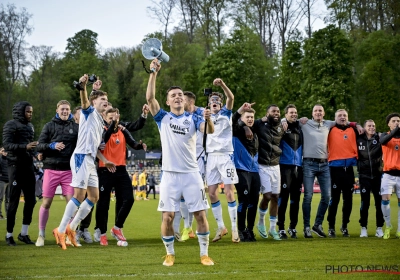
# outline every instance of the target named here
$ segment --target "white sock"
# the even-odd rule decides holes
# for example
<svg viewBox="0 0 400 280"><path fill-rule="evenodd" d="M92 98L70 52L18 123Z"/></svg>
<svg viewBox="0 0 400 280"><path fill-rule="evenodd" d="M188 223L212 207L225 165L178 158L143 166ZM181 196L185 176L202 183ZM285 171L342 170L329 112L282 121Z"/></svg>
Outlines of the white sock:
<svg viewBox="0 0 400 280"><path fill-rule="evenodd" d="M228 202L228 210L231 222L232 230L237 230L237 208L236 201L232 201L234 202Z"/></svg>
<svg viewBox="0 0 400 280"><path fill-rule="evenodd" d="M162 239L166 249L167 254L170 255L175 255L174 248L174 237L172 236L163 236Z"/></svg>
<svg viewBox="0 0 400 280"><path fill-rule="evenodd" d="M205 256L205 255L208 256L209 238L209 232L203 233L196 232L198 237L198 240L200 248L200 257Z"/></svg>
<svg viewBox="0 0 400 280"><path fill-rule="evenodd" d="M182 217L184 221L184 226L185 228L189 228L189 213L188 208L184 199L181 199L180 206L180 210Z"/></svg>
<svg viewBox="0 0 400 280"><path fill-rule="evenodd" d="M270 216L270 231L276 231L276 225L277 221L276 216Z"/></svg>
<svg viewBox="0 0 400 280"><path fill-rule="evenodd" d="M175 215L173 223L173 228L175 233L180 233L180 225L181 219L182 215L181 217L181 213L182 212L178 211L174 213L176 214Z"/></svg>
<svg viewBox="0 0 400 280"><path fill-rule="evenodd" d="M21 235L23 236L28 235L28 233L29 225L24 225L23 223L21 230Z"/></svg>
<svg viewBox="0 0 400 280"><path fill-rule="evenodd" d="M67 225L74 216L76 212L77 212L80 205L79 201L75 198L73 197L67 204L65 210L65 211L60 224L58 228L58 231L61 233L65 233Z"/></svg>
<svg viewBox="0 0 400 280"><path fill-rule="evenodd" d="M43 236L41 237L45 238L45 230L43 229L39 229L39 236Z"/></svg>
<svg viewBox="0 0 400 280"><path fill-rule="evenodd" d="M193 224L194 214L190 212L189 212L189 226L191 229Z"/></svg>
<svg viewBox="0 0 400 280"><path fill-rule="evenodd" d="M222 215L222 208L220 202L221 201L216 201L218 202L212 203L212 211L218 225L218 228L225 228L225 227Z"/></svg>
<svg viewBox="0 0 400 280"><path fill-rule="evenodd" d="M265 216L268 210L268 209L263 210L259 208L258 210L259 214L259 220L258 225L262 225L265 226Z"/></svg>
<svg viewBox="0 0 400 280"><path fill-rule="evenodd" d="M6 238L12 237L13 235L13 233L9 233L7 232L6 234Z"/></svg>
<svg viewBox="0 0 400 280"><path fill-rule="evenodd" d="M390 213L390 200L382 200L382 202L381 207L384 218L386 225L386 227L390 227L391 225L391 223L390 218L391 220Z"/></svg>
<svg viewBox="0 0 400 280"><path fill-rule="evenodd" d="M75 231L78 226L83 219L89 214L94 205L87 197L81 205L80 205L79 209L74 218L70 224L70 226L71 230Z"/></svg>

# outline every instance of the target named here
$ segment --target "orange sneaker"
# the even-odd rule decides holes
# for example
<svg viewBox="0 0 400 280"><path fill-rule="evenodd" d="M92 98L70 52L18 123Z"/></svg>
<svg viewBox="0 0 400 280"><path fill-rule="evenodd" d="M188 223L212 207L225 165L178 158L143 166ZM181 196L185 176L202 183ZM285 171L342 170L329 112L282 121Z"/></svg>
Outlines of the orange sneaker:
<svg viewBox="0 0 400 280"><path fill-rule="evenodd" d="M176 255L168 254L162 258L166 258L165 259L163 263L164 266L173 266L175 260L175 256Z"/></svg>
<svg viewBox="0 0 400 280"><path fill-rule="evenodd" d="M209 256L205 255L203 256L201 256L201 264L208 266L210 266L214 265L214 262Z"/></svg>
<svg viewBox="0 0 400 280"><path fill-rule="evenodd" d="M76 231L74 231L70 228L70 224L68 224L66 228L66 233L71 243L74 247L79 247L79 246L76 241Z"/></svg>
<svg viewBox="0 0 400 280"><path fill-rule="evenodd" d="M54 236L56 240L56 244L60 246L63 250L65 250L67 249L65 241L66 237L66 234L64 233L60 233L58 232L58 228L55 228L53 231L53 236Z"/></svg>
<svg viewBox="0 0 400 280"><path fill-rule="evenodd" d="M104 246L108 246L108 242L106 234L102 235L100 237L100 245Z"/></svg>
<svg viewBox="0 0 400 280"><path fill-rule="evenodd" d="M193 230L191 229L190 228L189 234L189 238L196 238L196 236Z"/></svg>
<svg viewBox="0 0 400 280"><path fill-rule="evenodd" d="M110 231L112 236L118 241L126 241L126 239L124 235L123 234L122 229L116 229L113 227Z"/></svg>

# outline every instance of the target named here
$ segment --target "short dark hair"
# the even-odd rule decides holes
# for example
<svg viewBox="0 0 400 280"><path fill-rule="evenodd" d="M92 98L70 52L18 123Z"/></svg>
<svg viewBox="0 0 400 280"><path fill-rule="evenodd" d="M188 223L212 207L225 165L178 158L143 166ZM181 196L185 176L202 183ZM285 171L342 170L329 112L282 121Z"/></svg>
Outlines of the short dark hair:
<svg viewBox="0 0 400 280"><path fill-rule="evenodd" d="M106 111L106 115L110 113L112 113L117 112L115 113L119 114L119 109L117 108L111 108Z"/></svg>
<svg viewBox="0 0 400 280"><path fill-rule="evenodd" d="M72 113L73 115L76 114L77 111L82 109L82 106L78 106L74 108Z"/></svg>
<svg viewBox="0 0 400 280"><path fill-rule="evenodd" d="M287 114L289 109L292 108L296 109L297 110L296 106L293 104L289 104L285 107L284 112L285 110L285 114Z"/></svg>
<svg viewBox="0 0 400 280"><path fill-rule="evenodd" d="M271 104L267 106L266 111L268 111L271 107L275 107L280 108L275 104Z"/></svg>
<svg viewBox="0 0 400 280"><path fill-rule="evenodd" d="M224 95L222 93L216 92L212 92L208 97L208 101L210 100L212 96L218 96L221 100L222 103L224 99Z"/></svg>
<svg viewBox="0 0 400 280"><path fill-rule="evenodd" d="M370 119L366 120L365 120L363 124L363 126L365 126L367 122L374 122L374 120Z"/></svg>
<svg viewBox="0 0 400 280"><path fill-rule="evenodd" d="M395 112L396 113L393 113L389 114L386 118L386 124L388 124L391 118L396 117L400 117L400 114Z"/></svg>
<svg viewBox="0 0 400 280"><path fill-rule="evenodd" d="M108 95L107 92L104 92L100 90L97 90L93 91L90 93L89 100L92 105L93 100L94 100L101 96L106 96Z"/></svg>
<svg viewBox="0 0 400 280"><path fill-rule="evenodd" d="M166 92L168 97L168 93L172 90L177 89L180 89L183 93L183 89L181 87L177 86L172 86L168 88Z"/></svg>
<svg viewBox="0 0 400 280"><path fill-rule="evenodd" d="M196 100L196 95L193 93L189 91L184 91L183 94L189 98L195 100Z"/></svg>

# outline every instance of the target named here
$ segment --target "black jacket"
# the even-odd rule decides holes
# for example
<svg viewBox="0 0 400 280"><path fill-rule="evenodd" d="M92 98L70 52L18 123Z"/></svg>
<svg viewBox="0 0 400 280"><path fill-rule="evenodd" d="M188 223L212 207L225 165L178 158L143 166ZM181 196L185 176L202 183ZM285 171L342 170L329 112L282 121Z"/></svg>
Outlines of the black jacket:
<svg viewBox="0 0 400 280"><path fill-rule="evenodd" d="M382 147L379 141L379 136L380 135L376 134L369 139L367 137L364 132L364 134L358 135L357 139L358 159L357 167L359 175L359 177L372 179L381 176L382 149Z"/></svg>
<svg viewBox="0 0 400 280"><path fill-rule="evenodd" d="M147 184L150 186L154 186L156 185L156 181L154 176L149 174L147 178Z"/></svg>
<svg viewBox="0 0 400 280"><path fill-rule="evenodd" d="M16 165L29 166L33 164L33 160L34 150L27 150L26 145L33 141L34 135L34 128L32 124L25 118L25 108L32 105L25 101L17 102L13 107L13 119L6 122L3 128L3 142L4 148L7 153L8 165Z"/></svg>
<svg viewBox="0 0 400 280"><path fill-rule="evenodd" d="M72 114L67 121L62 120L56 115L50 122L45 124L40 135L39 140L39 144L37 148L38 152L43 152L43 169L62 170L70 170L70 159L76 146L78 136L79 126L74 120ZM64 150L59 151L55 149L50 148L51 143L62 142L65 146Z"/></svg>
<svg viewBox="0 0 400 280"><path fill-rule="evenodd" d="M0 181L8 183L7 182L9 181L8 176L8 168L7 157L6 157L2 155L0 157Z"/></svg>
<svg viewBox="0 0 400 280"><path fill-rule="evenodd" d="M259 151L258 160L259 164L271 166L275 166L279 164L280 156L283 153L279 146L284 133L281 123L275 126L267 121L268 122L264 122L260 119L256 119L253 126L253 131L257 134L259 143Z"/></svg>

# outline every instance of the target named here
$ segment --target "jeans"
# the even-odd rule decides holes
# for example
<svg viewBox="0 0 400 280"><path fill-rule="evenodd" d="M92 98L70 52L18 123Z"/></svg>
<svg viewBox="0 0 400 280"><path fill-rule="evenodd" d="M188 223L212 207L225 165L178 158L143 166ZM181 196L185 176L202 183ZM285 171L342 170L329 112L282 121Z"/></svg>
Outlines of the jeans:
<svg viewBox="0 0 400 280"><path fill-rule="evenodd" d="M303 212L304 227L310 227L310 222L311 204L313 193L314 178L317 177L320 186L321 194L321 201L320 201L315 221L315 226L322 225L326 211L327 211L331 195L331 183L330 172L329 167L327 162L321 163L307 159L304 159L303 164L303 171L304 197L302 206Z"/></svg>

